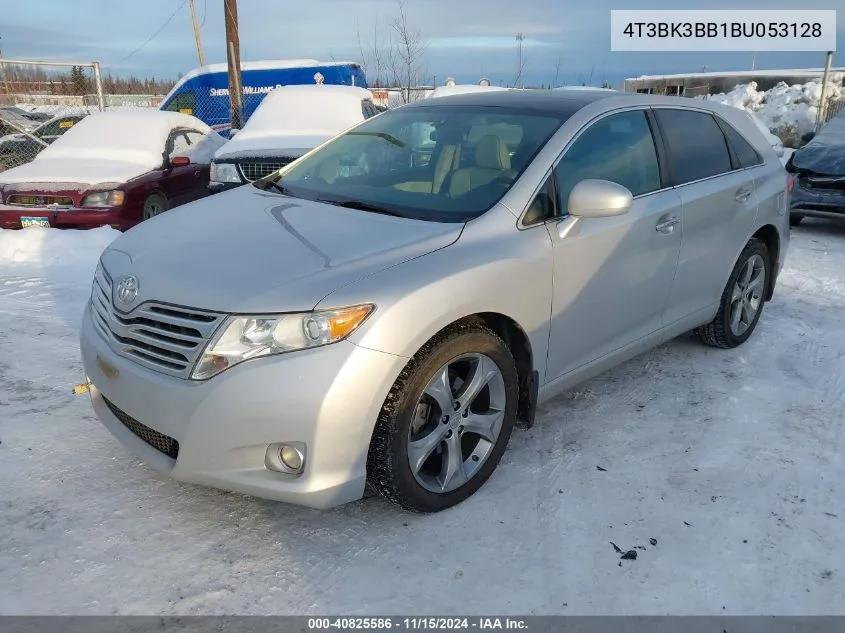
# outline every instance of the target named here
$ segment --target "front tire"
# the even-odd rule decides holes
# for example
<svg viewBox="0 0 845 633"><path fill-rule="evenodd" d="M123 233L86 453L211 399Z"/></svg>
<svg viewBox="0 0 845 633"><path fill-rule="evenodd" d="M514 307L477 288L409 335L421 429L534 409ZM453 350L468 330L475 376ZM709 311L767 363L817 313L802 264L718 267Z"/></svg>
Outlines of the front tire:
<svg viewBox="0 0 845 633"><path fill-rule="evenodd" d="M145 221L163 213L168 209L168 204L166 198L161 194L155 193L147 197L144 203L143 212L143 220Z"/></svg>
<svg viewBox="0 0 845 633"><path fill-rule="evenodd" d="M413 512L437 512L456 505L474 494L485 482L496 468L506 447L517 416L518 376L513 358L506 344L498 335L481 322L470 322L454 326L437 335L425 345L403 370L385 401L370 444L367 462L368 483L389 501Z"/></svg>
<svg viewBox="0 0 845 633"><path fill-rule="evenodd" d="M719 309L714 319L707 325L697 328L695 332L703 342L711 346L727 349L739 346L749 338L756 327L762 312L771 273L770 255L765 243L756 238L752 238L743 250L732 272L721 298Z"/></svg>

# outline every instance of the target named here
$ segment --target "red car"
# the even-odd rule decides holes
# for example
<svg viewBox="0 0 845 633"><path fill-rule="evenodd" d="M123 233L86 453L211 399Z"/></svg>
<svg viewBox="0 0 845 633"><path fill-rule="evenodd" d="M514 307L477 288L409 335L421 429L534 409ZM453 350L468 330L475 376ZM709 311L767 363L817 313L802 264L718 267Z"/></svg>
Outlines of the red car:
<svg viewBox="0 0 845 633"><path fill-rule="evenodd" d="M86 117L40 153L32 162L0 173L0 228L13 229L34 225L70 228L91 228L108 225L123 230L164 211L207 195L211 156L226 141L199 119L185 114L155 110L128 110L96 113Z"/></svg>

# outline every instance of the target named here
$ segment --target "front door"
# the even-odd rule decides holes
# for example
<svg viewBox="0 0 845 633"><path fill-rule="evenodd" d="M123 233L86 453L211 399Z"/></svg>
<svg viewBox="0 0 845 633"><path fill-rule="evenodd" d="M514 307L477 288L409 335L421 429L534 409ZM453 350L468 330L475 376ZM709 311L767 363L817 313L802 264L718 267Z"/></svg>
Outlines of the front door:
<svg viewBox="0 0 845 633"><path fill-rule="evenodd" d="M662 329L662 315L677 266L681 244L679 195L664 186L651 126L645 110L634 109L609 114L590 124L569 147L555 169L558 200L564 215L559 222L548 224L554 248L554 289L547 376L553 380ZM573 187L583 179L600 179L612 181L627 187L635 197L629 212L620 216L604 218L573 218L566 213L567 198Z"/></svg>

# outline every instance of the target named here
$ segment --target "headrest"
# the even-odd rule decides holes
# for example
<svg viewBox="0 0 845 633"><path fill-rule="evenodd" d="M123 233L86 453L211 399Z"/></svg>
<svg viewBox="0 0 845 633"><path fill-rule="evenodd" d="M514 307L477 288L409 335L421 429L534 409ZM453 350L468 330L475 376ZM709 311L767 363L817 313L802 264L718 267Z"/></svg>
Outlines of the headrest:
<svg viewBox="0 0 845 633"><path fill-rule="evenodd" d="M511 162L509 153L507 147L504 143L498 136L490 134L482 137L477 144L475 154L475 158L477 166L482 168L502 170L506 170L511 168Z"/></svg>

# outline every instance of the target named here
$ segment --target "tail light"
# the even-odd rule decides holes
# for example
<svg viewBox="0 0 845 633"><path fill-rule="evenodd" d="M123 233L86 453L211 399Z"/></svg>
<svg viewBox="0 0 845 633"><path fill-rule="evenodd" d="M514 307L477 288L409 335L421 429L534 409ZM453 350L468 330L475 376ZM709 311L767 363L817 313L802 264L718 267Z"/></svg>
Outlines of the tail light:
<svg viewBox="0 0 845 633"><path fill-rule="evenodd" d="M787 175L787 193L792 194L794 187L794 178L792 174L787 172L786 177Z"/></svg>

